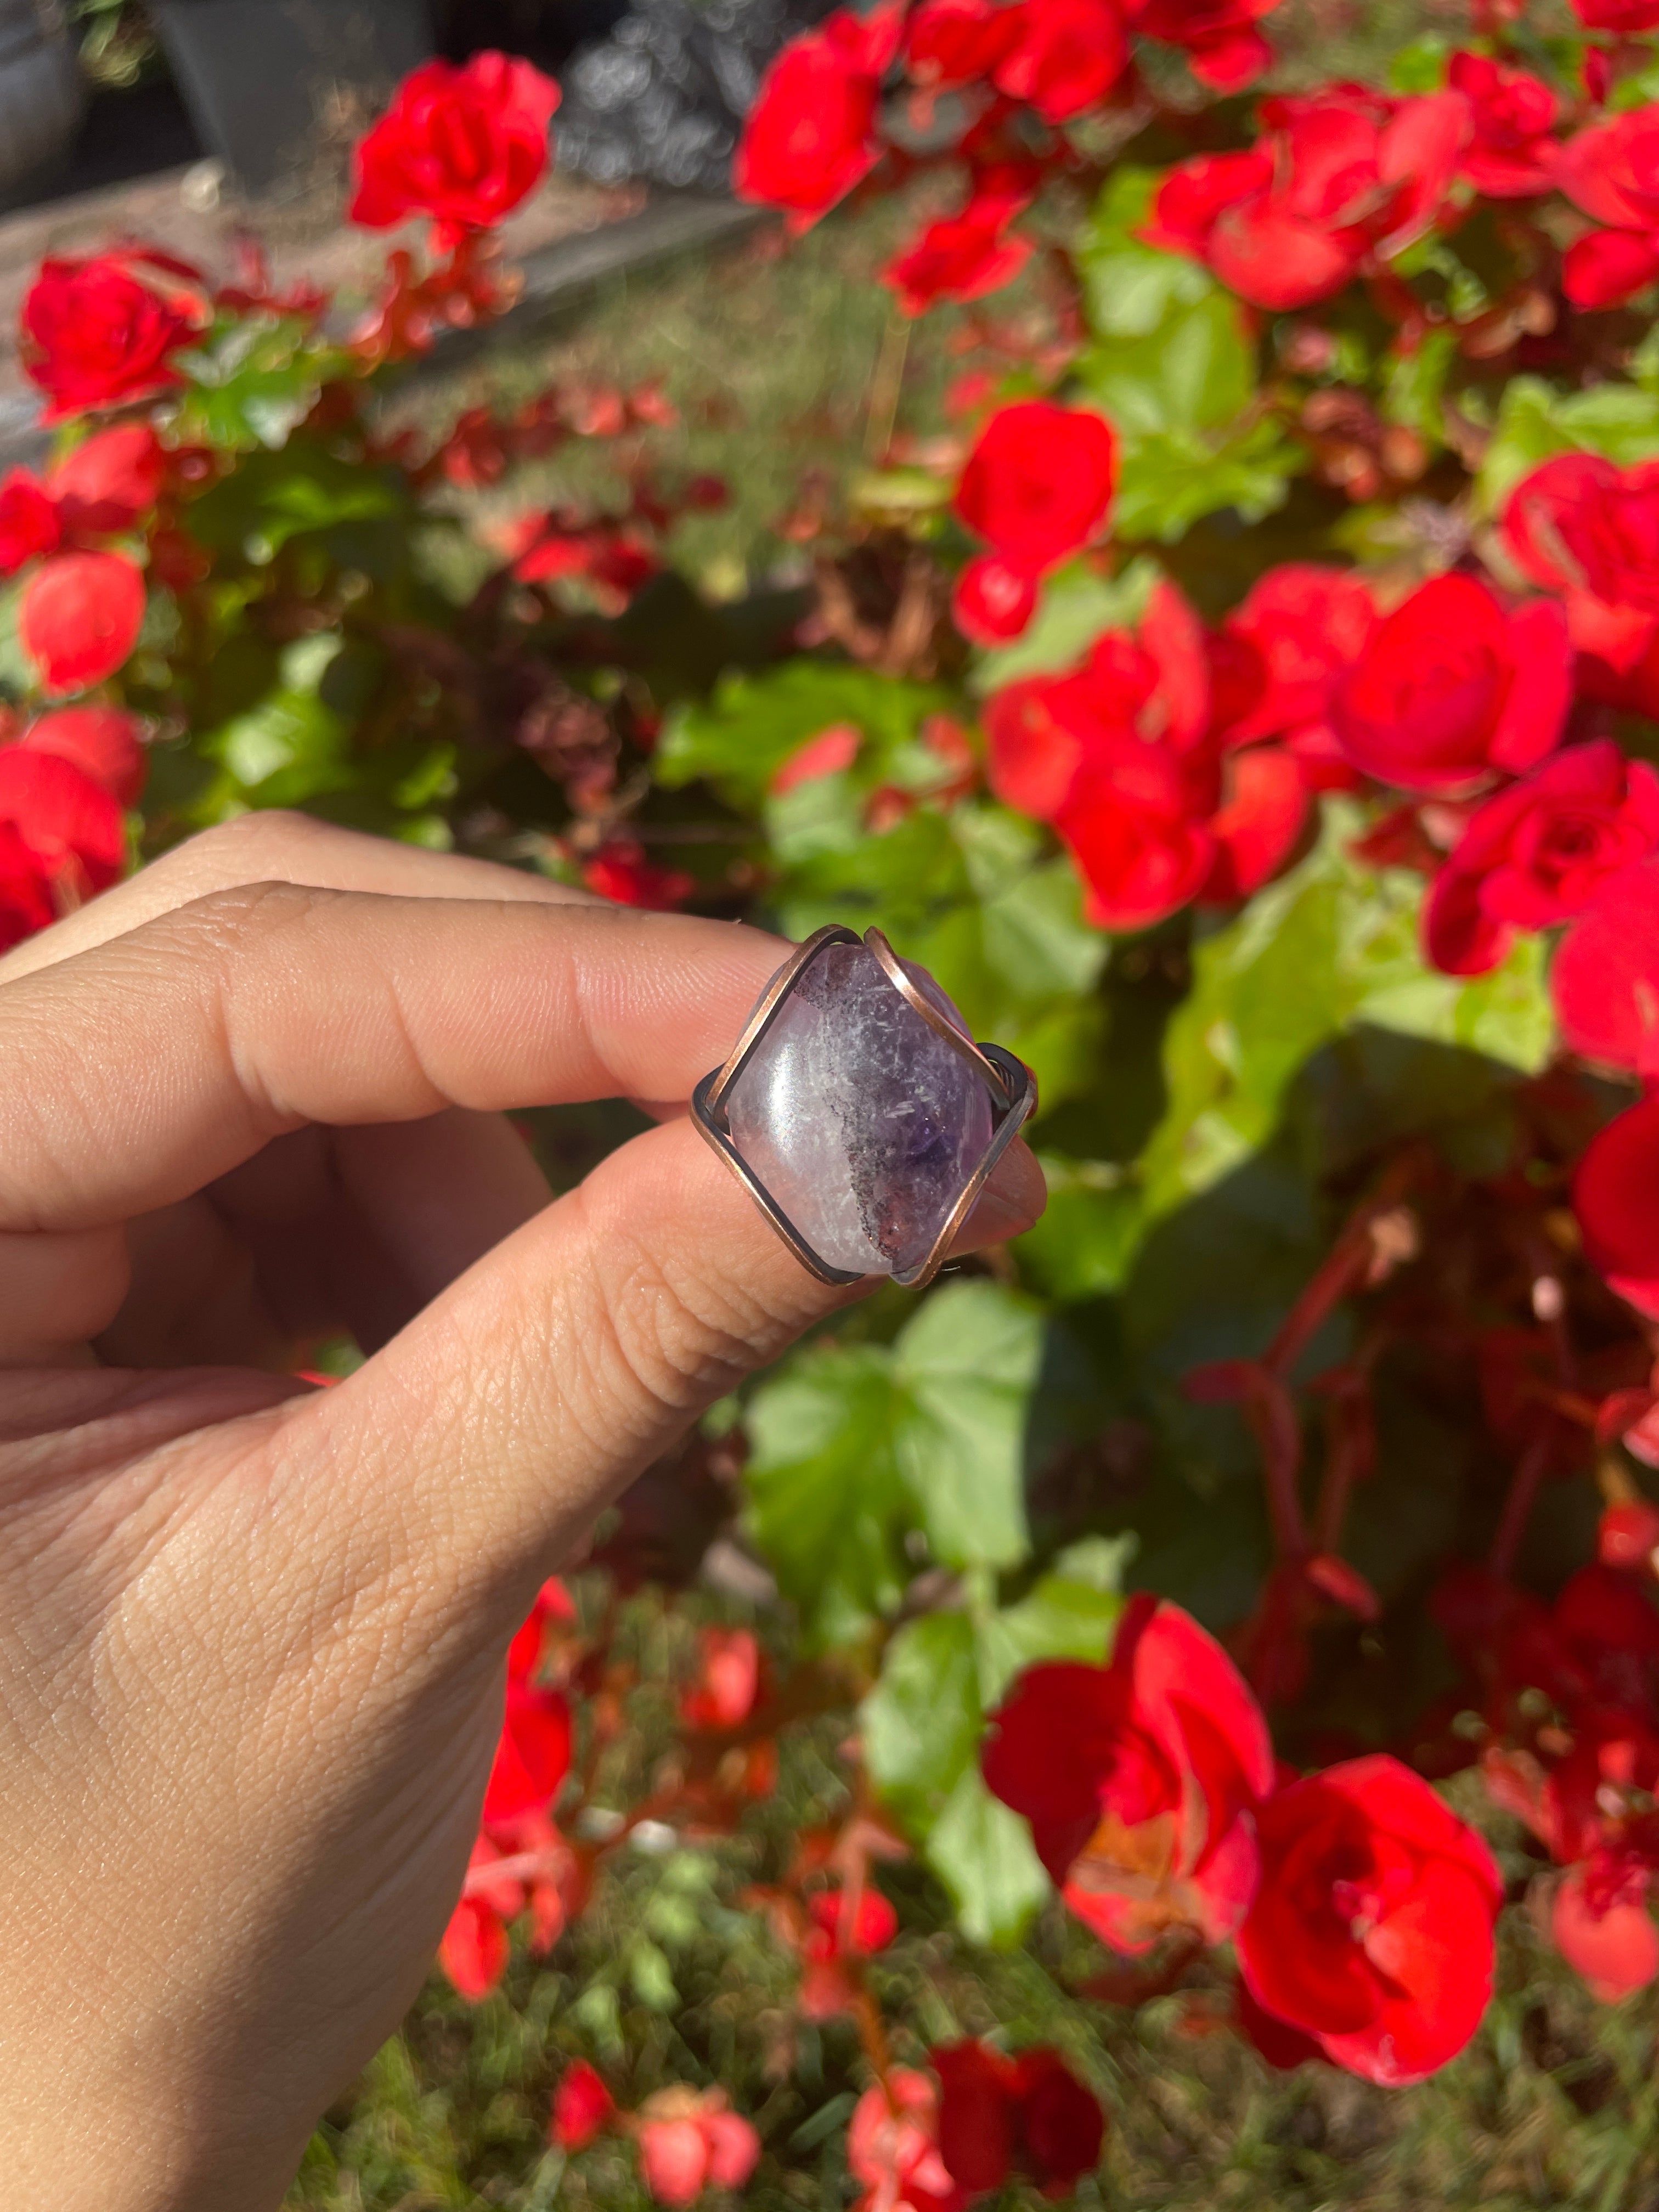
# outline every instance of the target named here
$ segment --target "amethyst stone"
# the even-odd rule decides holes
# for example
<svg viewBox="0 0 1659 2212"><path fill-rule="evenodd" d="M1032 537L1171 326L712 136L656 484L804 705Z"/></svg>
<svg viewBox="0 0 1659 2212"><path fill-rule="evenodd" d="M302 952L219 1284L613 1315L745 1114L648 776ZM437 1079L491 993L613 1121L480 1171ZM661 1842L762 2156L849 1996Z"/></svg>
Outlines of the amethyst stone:
<svg viewBox="0 0 1659 2212"><path fill-rule="evenodd" d="M831 943L810 961L723 1100L731 1139L738 1153L821 1259L851 1273L908 1276L921 1269L992 1141L993 1103L983 1077L909 1006L869 950L860 944ZM906 962L905 969L923 995L967 1037L961 1017L925 971Z"/></svg>

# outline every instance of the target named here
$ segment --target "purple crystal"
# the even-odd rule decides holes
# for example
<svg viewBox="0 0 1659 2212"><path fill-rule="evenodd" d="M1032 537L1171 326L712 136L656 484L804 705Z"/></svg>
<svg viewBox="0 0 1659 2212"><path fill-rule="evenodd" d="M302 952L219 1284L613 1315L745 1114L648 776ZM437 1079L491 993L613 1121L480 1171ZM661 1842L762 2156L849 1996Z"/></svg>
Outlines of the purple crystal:
<svg viewBox="0 0 1659 2212"><path fill-rule="evenodd" d="M830 944L809 963L723 1102L734 1147L816 1253L833 1267L857 1273L909 1274L920 1269L992 1139L992 1104L983 1078L909 1006L865 945ZM906 973L966 1037L960 1015L925 972L905 963Z"/></svg>

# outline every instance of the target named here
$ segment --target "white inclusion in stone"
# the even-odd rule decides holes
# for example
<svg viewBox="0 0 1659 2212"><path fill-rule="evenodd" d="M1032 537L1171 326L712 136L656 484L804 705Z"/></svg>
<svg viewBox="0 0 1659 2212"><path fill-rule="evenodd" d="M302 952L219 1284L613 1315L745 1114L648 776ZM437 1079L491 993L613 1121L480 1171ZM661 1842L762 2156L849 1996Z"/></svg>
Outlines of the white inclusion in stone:
<svg viewBox="0 0 1659 2212"><path fill-rule="evenodd" d="M921 1267L989 1145L993 1133L992 1103L983 1079L907 1002L866 947L836 943L814 957L724 1100L730 1134L738 1152L812 1249L833 1267L857 1273L908 1274ZM906 963L907 972L935 1006L967 1036L959 1014L926 972Z"/></svg>

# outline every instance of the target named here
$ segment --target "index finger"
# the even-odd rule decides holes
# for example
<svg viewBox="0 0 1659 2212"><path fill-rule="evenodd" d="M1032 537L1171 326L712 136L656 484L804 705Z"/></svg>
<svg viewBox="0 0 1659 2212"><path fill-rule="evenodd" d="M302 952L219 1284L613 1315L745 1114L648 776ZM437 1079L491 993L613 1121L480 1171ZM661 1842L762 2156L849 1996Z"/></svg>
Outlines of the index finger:
<svg viewBox="0 0 1659 2212"><path fill-rule="evenodd" d="M276 884L221 891L149 921L131 933L0 986L0 1231L70 1231L102 1226L179 1200L250 1158L274 1137L308 1121L339 1126L416 1120L453 1106L497 1110L608 1097L684 1102L700 1077L725 1057L752 1002L788 948L743 926L602 906L386 896Z"/></svg>

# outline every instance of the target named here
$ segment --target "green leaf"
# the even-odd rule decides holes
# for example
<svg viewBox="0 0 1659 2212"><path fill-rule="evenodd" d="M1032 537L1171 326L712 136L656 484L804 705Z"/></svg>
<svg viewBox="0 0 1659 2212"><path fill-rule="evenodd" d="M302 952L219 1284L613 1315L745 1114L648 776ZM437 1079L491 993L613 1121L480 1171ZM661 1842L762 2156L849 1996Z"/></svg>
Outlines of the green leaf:
<svg viewBox="0 0 1659 2212"><path fill-rule="evenodd" d="M1446 438L1441 404L1448 377L1457 359L1456 333L1443 327L1429 331L1412 352L1391 355L1382 409L1384 418L1415 430L1433 446L1443 446Z"/></svg>
<svg viewBox="0 0 1659 2212"><path fill-rule="evenodd" d="M965 1772L975 1766L983 1719L974 1626L964 1612L939 1612L925 1615L902 1627L888 1644L878 1682L859 1709L863 1758L872 1783L912 1834L922 1838L930 1832Z"/></svg>
<svg viewBox="0 0 1659 2212"><path fill-rule="evenodd" d="M1256 354L1239 303L1217 288L1194 301L1174 303L1158 325L1142 335L1103 337L1078 363L1078 376L1091 402L1102 408L1129 442L1156 433L1217 430L1231 424L1255 397Z"/></svg>
<svg viewBox="0 0 1659 2212"><path fill-rule="evenodd" d="M1061 1304L1085 1300L1118 1291L1127 1279L1146 1224L1145 1203L1137 1180L1120 1163L1079 1160L1045 1151L1038 1155L1048 1186L1048 1205L1042 1218L1014 1245L1024 1279Z"/></svg>
<svg viewBox="0 0 1659 2212"><path fill-rule="evenodd" d="M1304 450L1285 439L1275 422L1246 422L1234 434L1216 440L1185 428L1124 441L1115 517L1116 531L1125 538L1153 538L1172 544L1205 515L1224 509L1234 509L1244 522L1257 522L1284 504L1291 477L1306 467Z"/></svg>
<svg viewBox="0 0 1659 2212"><path fill-rule="evenodd" d="M1007 1949L1019 1942L1053 1887L1036 1855L1027 1823L989 1793L975 1765L965 1771L927 1841L923 1855L951 1894L962 1929L972 1942Z"/></svg>
<svg viewBox="0 0 1659 2212"><path fill-rule="evenodd" d="M707 778L734 805L753 808L763 799L778 768L808 739L836 724L850 724L863 733L870 757L859 763L870 781L880 781L890 752L914 744L921 721L930 714L949 710L952 696L941 687L905 682L858 667L799 658L756 676L733 672L720 678L709 701L681 706L670 716L653 760L655 780L671 787Z"/></svg>
<svg viewBox="0 0 1659 2212"><path fill-rule="evenodd" d="M921 1510L922 1525L934 1558L949 1566L1016 1566L1030 1551L1024 1494L1024 1440L1030 1400L1042 1359L1043 1325L1036 1310L1000 1285L980 1281L948 1285L928 1299L896 1341L894 1373L904 1401L894 1440L899 1464Z"/></svg>
<svg viewBox="0 0 1659 2212"><path fill-rule="evenodd" d="M268 563L294 537L328 532L350 524L403 519L410 513L411 495L396 471L344 461L311 438L295 437L282 451L252 453L189 508L187 519L191 534L209 550L239 555L258 566Z"/></svg>
<svg viewBox="0 0 1659 2212"><path fill-rule="evenodd" d="M981 1626L978 1644L981 1695L988 1710L995 1705L1013 1678L1026 1668L1042 1660L1066 1658L1103 1663L1109 1656L1122 1603L1115 1579L1133 1543L1094 1540L1099 1550L1082 1564L1112 1575L1106 1588L1072 1572L1056 1572L1042 1577L1019 1603L988 1615Z"/></svg>
<svg viewBox="0 0 1659 2212"><path fill-rule="evenodd" d="M1407 94L1425 94L1439 90L1445 83L1450 48L1443 36L1435 33L1425 33L1395 50L1388 64L1388 84L1395 93Z"/></svg>
<svg viewBox="0 0 1659 2212"><path fill-rule="evenodd" d="M820 1648L857 1638L873 1620L896 1609L907 1576L899 1547L903 1529L917 1518L892 1449L896 1411L891 1354L882 1346L810 1350L760 1387L749 1405L747 1423L751 1451L745 1473L749 1533L773 1567L782 1589L800 1606L808 1641Z"/></svg>
<svg viewBox="0 0 1659 2212"><path fill-rule="evenodd" d="M1085 313L1091 329L1103 337L1142 337L1159 330L1175 309L1198 302L1219 290L1206 270L1199 262L1146 245L1136 234L1148 219L1152 196L1162 179L1162 172L1126 166L1115 168L1108 178L1079 243L1078 259L1083 278Z"/></svg>
<svg viewBox="0 0 1659 2212"><path fill-rule="evenodd" d="M307 319L255 312L222 319L206 343L173 356L190 384L179 404L176 428L183 439L226 450L280 449L315 405L323 384L342 360L337 349L313 342Z"/></svg>

